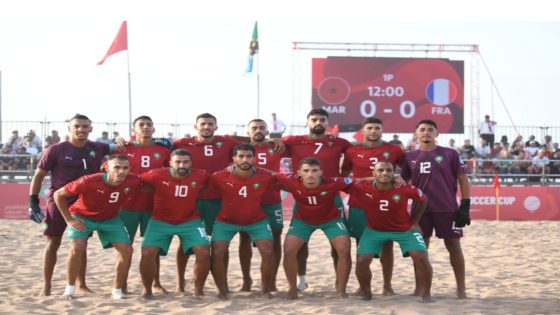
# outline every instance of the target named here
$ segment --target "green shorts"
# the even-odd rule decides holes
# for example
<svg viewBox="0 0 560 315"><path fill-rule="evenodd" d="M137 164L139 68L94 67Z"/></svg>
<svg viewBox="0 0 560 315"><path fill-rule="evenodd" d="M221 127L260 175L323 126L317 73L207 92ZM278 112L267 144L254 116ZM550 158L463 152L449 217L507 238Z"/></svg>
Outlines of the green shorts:
<svg viewBox="0 0 560 315"><path fill-rule="evenodd" d="M341 196L338 194L335 198L335 204L338 209L340 213L340 217L345 221L347 220L345 211L344 210L344 204ZM297 203L294 202L292 210L294 215L297 211Z"/></svg>
<svg viewBox="0 0 560 315"><path fill-rule="evenodd" d="M283 227L283 211L281 202L276 204L264 205L262 205L262 206L265 213L267 214L270 226L274 230L282 229Z"/></svg>
<svg viewBox="0 0 560 315"><path fill-rule="evenodd" d="M394 241L399 243L403 257L409 256L409 251L427 251L426 246L422 234L416 231L396 232L387 232L379 231L366 227L360 240L357 252L358 255L367 254L373 254L376 258L380 257L382 246L388 241Z"/></svg>
<svg viewBox="0 0 560 315"><path fill-rule="evenodd" d="M215 199L213 200L198 200L197 202L196 209L200 212L201 219L204 224L206 231L207 235L213 235L213 227L217 216L221 208L222 203L220 199Z"/></svg>
<svg viewBox="0 0 560 315"><path fill-rule="evenodd" d="M214 227L214 234L212 237L212 241L226 241L230 242L237 232L244 232L248 234L250 238L253 242L262 239L267 239L272 240L273 238L270 225L269 224L268 219L266 219L256 223L248 225L238 225L225 223L220 221L216 221Z"/></svg>
<svg viewBox="0 0 560 315"><path fill-rule="evenodd" d="M160 249L159 255L163 256L167 255L173 236L176 235L179 237L184 252L188 255L192 254L191 248L195 246L209 246L209 241L204 227L201 221L197 219L179 224L174 224L152 219L148 224L147 230L141 247L159 247Z"/></svg>
<svg viewBox="0 0 560 315"><path fill-rule="evenodd" d="M348 227L350 236L359 240L363 232L367 225L367 219L364 210L360 208L351 207L349 208L348 223Z"/></svg>
<svg viewBox="0 0 560 315"><path fill-rule="evenodd" d="M99 239L103 248L108 248L112 247L112 243L126 243L131 244L131 242L125 227L120 218L118 217L106 220L98 221L91 220L77 215L72 215L72 217L82 221L87 229L85 232L79 231L67 225L67 239L87 239L93 231L97 231Z"/></svg>
<svg viewBox="0 0 560 315"><path fill-rule="evenodd" d="M306 242L308 242L312 234L315 230L320 229L324 232L328 239L331 240L336 237L342 235L349 236L346 226L344 222L341 218L316 225L308 224L298 219L293 218L290 228L287 234L298 237L302 239Z"/></svg>
<svg viewBox="0 0 560 315"><path fill-rule="evenodd" d="M145 233L147 226L151 216L151 212L139 211L135 211L120 209L119 211L119 215L128 232L131 241L135 236L139 226L140 228L140 236L143 237Z"/></svg>

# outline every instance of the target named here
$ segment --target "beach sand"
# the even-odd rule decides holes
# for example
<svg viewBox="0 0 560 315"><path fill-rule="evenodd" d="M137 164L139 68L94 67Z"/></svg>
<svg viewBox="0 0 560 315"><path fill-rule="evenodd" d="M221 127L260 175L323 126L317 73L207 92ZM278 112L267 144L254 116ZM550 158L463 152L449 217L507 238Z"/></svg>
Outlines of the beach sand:
<svg viewBox="0 0 560 315"><path fill-rule="evenodd" d="M30 221L0 220L0 314L7 314L184 314L191 311L200 314L229 314L233 313L254 314L560 314L560 221L511 221L505 222L475 221L466 230L462 244L466 262L468 300L458 300L455 296L455 282L443 240L432 239L430 258L434 272L432 293L435 303L423 304L417 297L409 296L414 285L411 259L400 256L400 249L395 245L395 261L393 287L398 295L387 297L381 295L382 281L379 260L372 262L373 275L372 288L375 294L373 301L365 301L353 296L343 300L336 299L333 288L334 274L328 241L321 231L314 233L310 242L310 255L307 275L309 286L297 300L289 301L285 299L287 283L281 266L278 276L278 290L272 300L264 300L259 297L260 280L258 251L254 250L252 269L254 283L252 292L240 293L241 279L237 250L238 240L236 236L230 247L229 285L233 292L227 301L218 300L212 277L206 282L204 299L197 299L192 296L192 261L189 262L187 277L187 292L184 296L171 291L175 288L175 251L178 241L174 239L169 256L161 258L162 285L170 291L170 295L157 295L154 300L144 301L140 299L142 288L138 271L140 239L135 241L135 251L129 279L130 294L124 300L112 300L110 296L115 258L114 249L102 250L96 235L89 241L87 278L89 286L94 292L69 301L59 298L65 287L65 262L68 246L66 238L62 243L52 284L52 297L40 297L42 264L43 239L40 226ZM353 266L347 292L353 293L358 287ZM355 254L355 242L351 251Z"/></svg>

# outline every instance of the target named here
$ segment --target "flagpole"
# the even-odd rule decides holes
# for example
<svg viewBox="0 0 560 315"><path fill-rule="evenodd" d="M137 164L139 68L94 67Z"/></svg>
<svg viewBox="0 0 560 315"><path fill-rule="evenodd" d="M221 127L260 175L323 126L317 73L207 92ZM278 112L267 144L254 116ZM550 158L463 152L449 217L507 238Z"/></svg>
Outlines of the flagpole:
<svg viewBox="0 0 560 315"><path fill-rule="evenodd" d="M127 61L128 81L128 107L129 127L129 136L132 132L132 108L131 89L131 76L130 69L129 54L129 50L127 50Z"/></svg>
<svg viewBox="0 0 560 315"><path fill-rule="evenodd" d="M256 57L257 59L257 74L256 78L257 82L257 118L260 118L260 75L259 70L260 72L259 61L260 57L259 59L258 53Z"/></svg>

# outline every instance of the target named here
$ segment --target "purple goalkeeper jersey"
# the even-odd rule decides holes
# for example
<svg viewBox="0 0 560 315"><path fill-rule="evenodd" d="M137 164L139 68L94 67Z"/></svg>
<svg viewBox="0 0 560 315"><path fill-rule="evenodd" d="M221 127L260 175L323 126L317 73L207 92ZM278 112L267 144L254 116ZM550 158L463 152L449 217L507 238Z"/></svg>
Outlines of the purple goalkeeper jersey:
<svg viewBox="0 0 560 315"><path fill-rule="evenodd" d="M431 151L425 151L417 150L406 152L401 174L404 180L411 180L411 184L422 190L428 197L428 202L426 212L455 212L458 207L457 199L458 175L465 173L465 166L461 157L458 152L453 149L437 146L435 150ZM415 204L412 205L414 210Z"/></svg>
<svg viewBox="0 0 560 315"><path fill-rule="evenodd" d="M44 171L51 173L51 186L48 193L49 200L52 200L52 196L55 191L70 182L82 176L99 172L104 156L110 153L109 145L104 143L88 141L84 147L79 148L74 146L69 141L65 141L60 143L49 146L44 152L38 164L38 168Z"/></svg>

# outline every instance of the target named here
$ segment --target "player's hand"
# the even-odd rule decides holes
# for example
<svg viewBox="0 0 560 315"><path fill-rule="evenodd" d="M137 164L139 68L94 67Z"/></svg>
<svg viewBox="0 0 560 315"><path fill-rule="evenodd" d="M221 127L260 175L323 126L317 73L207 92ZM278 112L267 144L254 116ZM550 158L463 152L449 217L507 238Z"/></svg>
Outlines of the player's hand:
<svg viewBox="0 0 560 315"><path fill-rule="evenodd" d="M455 227L457 227L461 228L467 226L465 225L470 225L470 199L461 199L461 204L458 210L457 211L454 221L455 221Z"/></svg>
<svg viewBox="0 0 560 315"><path fill-rule="evenodd" d="M172 148L172 144L170 140L166 138L154 138L154 144L166 147L166 148L170 149Z"/></svg>
<svg viewBox="0 0 560 315"><path fill-rule="evenodd" d="M42 223L43 219L44 219L45 215L43 211L40 207L39 204L39 200L37 195L31 195L29 198L29 202L28 215L29 219L39 224Z"/></svg>
<svg viewBox="0 0 560 315"><path fill-rule="evenodd" d="M76 230L83 232L86 232L87 230L87 229L84 224L83 221L80 220L72 217L67 221L67 225L75 229Z"/></svg>
<svg viewBox="0 0 560 315"><path fill-rule="evenodd" d="M126 144L127 144L124 138L120 136L115 138L115 151L120 152L124 151L126 148Z"/></svg>
<svg viewBox="0 0 560 315"><path fill-rule="evenodd" d="M285 152L286 148L286 147L285 143L282 142L280 138L273 138L275 139L270 139L274 144L274 152L277 154L281 154Z"/></svg>
<svg viewBox="0 0 560 315"><path fill-rule="evenodd" d="M235 165L233 164L228 165L225 169L226 171L232 173L234 169Z"/></svg>
<svg viewBox="0 0 560 315"><path fill-rule="evenodd" d="M402 187L406 185L406 183L403 178L399 175L396 175L393 179L393 186L394 188L398 188Z"/></svg>

